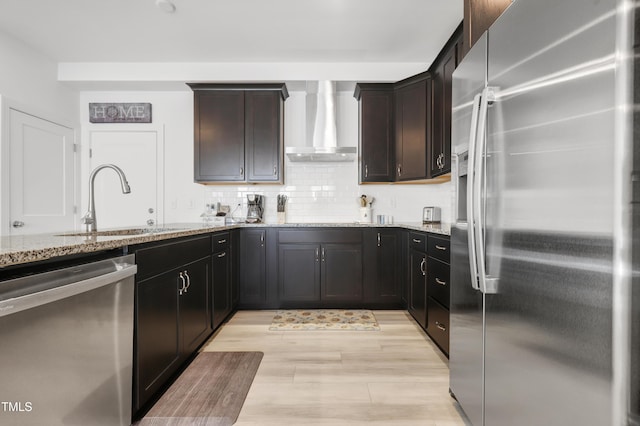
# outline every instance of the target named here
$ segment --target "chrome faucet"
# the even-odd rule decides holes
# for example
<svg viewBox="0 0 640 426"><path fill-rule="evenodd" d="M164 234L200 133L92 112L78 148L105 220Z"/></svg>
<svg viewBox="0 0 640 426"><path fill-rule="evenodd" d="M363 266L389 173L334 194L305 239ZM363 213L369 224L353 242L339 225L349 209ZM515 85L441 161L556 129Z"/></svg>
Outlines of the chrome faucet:
<svg viewBox="0 0 640 426"><path fill-rule="evenodd" d="M100 170L107 168L113 169L119 176L123 194L127 194L131 192L129 184L123 171L118 167L112 164L104 164L95 168L91 173L89 179L89 205L88 210L82 218L82 223L87 226L87 232L97 232L97 224L95 210L94 181L97 174Z"/></svg>

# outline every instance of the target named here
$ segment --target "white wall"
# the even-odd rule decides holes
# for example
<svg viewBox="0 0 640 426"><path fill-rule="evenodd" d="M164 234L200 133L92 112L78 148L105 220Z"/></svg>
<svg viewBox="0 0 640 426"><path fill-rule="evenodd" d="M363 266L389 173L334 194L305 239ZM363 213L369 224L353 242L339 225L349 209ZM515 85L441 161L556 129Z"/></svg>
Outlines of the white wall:
<svg viewBox="0 0 640 426"><path fill-rule="evenodd" d="M11 37L0 31L0 56L2 63L0 67L0 194L1 201L0 216L0 235L8 234L10 217L9 169L8 146L9 142L8 115L8 109L13 108L62 125L77 130L79 126L79 92L57 81L57 63L23 43ZM43 170L43 177L47 175Z"/></svg>
<svg viewBox="0 0 640 426"><path fill-rule="evenodd" d="M252 193L266 195L265 218L267 222L276 222L276 197L278 193L288 194L287 218L289 222L352 222L358 219L358 197L363 193L375 197L374 214L393 215L395 221L416 222L421 221L422 207L435 205L442 208L443 221L449 221L451 216L451 187L449 183L434 185L358 185L357 162L347 163L292 163L285 159L285 185L202 185L193 183L193 97L191 90L170 92L81 92L80 110L82 114L83 135L87 134L89 129L97 125L88 123L88 102L152 102L153 124L130 124L132 129L156 126L164 126L165 166L164 218L166 223L199 221L205 204L219 202L230 205L232 210L241 203L240 217L246 215L246 195ZM290 92L290 96L285 103L285 146L305 145L305 101L304 92ZM338 144L345 146L358 146L358 108L352 92L338 92ZM83 136L83 143L87 144L87 137ZM102 124L102 130L109 124Z"/></svg>
<svg viewBox="0 0 640 426"><path fill-rule="evenodd" d="M6 100L14 102L21 109L25 112L39 116L69 127L76 127L79 115L78 91L66 86L58 81L58 67L57 63L20 41L15 39L0 31L0 58L2 58L2 65L0 69L0 93Z"/></svg>

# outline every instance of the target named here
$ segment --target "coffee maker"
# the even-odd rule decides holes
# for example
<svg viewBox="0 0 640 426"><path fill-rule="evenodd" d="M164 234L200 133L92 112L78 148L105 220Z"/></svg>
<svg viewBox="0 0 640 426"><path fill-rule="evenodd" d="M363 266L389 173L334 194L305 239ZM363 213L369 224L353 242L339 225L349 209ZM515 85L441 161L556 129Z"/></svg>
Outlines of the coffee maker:
<svg viewBox="0 0 640 426"><path fill-rule="evenodd" d="M248 223L258 223L262 222L263 218L264 206L264 196L256 194L247 194L248 205L246 221Z"/></svg>

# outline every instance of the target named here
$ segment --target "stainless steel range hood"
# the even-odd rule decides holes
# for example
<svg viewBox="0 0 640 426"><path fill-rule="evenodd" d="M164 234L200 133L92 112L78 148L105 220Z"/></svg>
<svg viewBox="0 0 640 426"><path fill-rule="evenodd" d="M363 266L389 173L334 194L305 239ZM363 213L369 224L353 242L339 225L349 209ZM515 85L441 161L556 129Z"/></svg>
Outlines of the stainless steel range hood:
<svg viewBox="0 0 640 426"><path fill-rule="evenodd" d="M310 143L301 147L286 147L285 152L291 162L353 162L357 156L357 150L356 146L348 147L338 146L337 141L336 87L335 82L326 80L317 82L317 91L314 84L307 84L306 114L307 138Z"/></svg>

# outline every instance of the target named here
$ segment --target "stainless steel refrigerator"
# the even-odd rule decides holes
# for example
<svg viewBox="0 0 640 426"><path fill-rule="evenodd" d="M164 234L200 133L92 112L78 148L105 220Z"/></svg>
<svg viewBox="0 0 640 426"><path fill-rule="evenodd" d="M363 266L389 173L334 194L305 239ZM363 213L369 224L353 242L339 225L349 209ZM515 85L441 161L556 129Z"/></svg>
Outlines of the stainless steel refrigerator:
<svg viewBox="0 0 640 426"><path fill-rule="evenodd" d="M450 390L473 425L501 426L526 425L615 425L638 424L639 292L637 282L637 256L638 196L640 154L634 139L634 48L636 5L628 0L515 0L474 46L453 74L452 142L454 195L451 272Z"/></svg>

